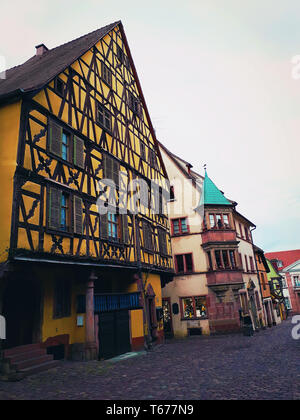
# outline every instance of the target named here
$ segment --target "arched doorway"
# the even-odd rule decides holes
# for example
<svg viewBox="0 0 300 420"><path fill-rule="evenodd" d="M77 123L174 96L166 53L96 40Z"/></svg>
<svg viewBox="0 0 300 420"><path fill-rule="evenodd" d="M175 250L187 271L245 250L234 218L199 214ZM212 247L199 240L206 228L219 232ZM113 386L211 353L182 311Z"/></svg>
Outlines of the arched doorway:
<svg viewBox="0 0 300 420"><path fill-rule="evenodd" d="M37 342L39 336L40 314L40 294L34 281L25 277L19 278L14 278L8 279L6 287L4 291L3 300L3 314L6 319L6 339L4 342L4 348L10 348L23 345L31 344Z"/></svg>

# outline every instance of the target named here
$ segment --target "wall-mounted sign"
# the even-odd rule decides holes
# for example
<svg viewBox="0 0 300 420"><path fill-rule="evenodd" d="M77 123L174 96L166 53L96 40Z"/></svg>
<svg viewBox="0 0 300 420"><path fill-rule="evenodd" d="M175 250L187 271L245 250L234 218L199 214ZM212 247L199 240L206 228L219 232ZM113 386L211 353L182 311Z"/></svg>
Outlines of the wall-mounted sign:
<svg viewBox="0 0 300 420"><path fill-rule="evenodd" d="M6 321L4 317L0 315L0 339L5 340L6 338Z"/></svg>

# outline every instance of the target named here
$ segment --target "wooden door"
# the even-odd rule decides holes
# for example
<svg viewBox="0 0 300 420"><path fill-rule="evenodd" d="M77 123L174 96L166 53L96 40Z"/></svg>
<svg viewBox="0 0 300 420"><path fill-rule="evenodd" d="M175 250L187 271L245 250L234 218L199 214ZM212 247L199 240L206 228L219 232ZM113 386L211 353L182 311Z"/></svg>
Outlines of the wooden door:
<svg viewBox="0 0 300 420"><path fill-rule="evenodd" d="M119 311L103 313L99 313L99 356L101 360L101 358L108 359L131 351L130 335L129 320L129 313L127 309L123 311Z"/></svg>

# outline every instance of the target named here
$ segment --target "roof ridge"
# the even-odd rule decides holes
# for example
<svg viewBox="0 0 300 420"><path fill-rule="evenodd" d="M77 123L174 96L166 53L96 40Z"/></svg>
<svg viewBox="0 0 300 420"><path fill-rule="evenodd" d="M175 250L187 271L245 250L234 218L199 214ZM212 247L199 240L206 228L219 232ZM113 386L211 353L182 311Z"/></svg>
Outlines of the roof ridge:
<svg viewBox="0 0 300 420"><path fill-rule="evenodd" d="M51 49L50 49L43 54L44 55L48 54L50 52L74 42L78 41L83 38L86 37L88 37L97 32L97 31L104 30L109 27L112 26L116 26L116 25L121 23L121 19L117 21L112 23L104 26L104 27L99 28L90 32L80 36L70 41L68 41Z"/></svg>

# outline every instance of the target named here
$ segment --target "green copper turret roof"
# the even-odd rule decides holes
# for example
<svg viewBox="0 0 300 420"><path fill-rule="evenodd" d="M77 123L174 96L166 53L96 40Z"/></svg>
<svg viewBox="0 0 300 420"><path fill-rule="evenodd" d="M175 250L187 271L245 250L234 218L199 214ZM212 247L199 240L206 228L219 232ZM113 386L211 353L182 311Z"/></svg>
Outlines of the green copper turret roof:
<svg viewBox="0 0 300 420"><path fill-rule="evenodd" d="M205 173L204 186L204 205L232 205L232 204L223 194L217 187L209 177L208 176L206 171Z"/></svg>

